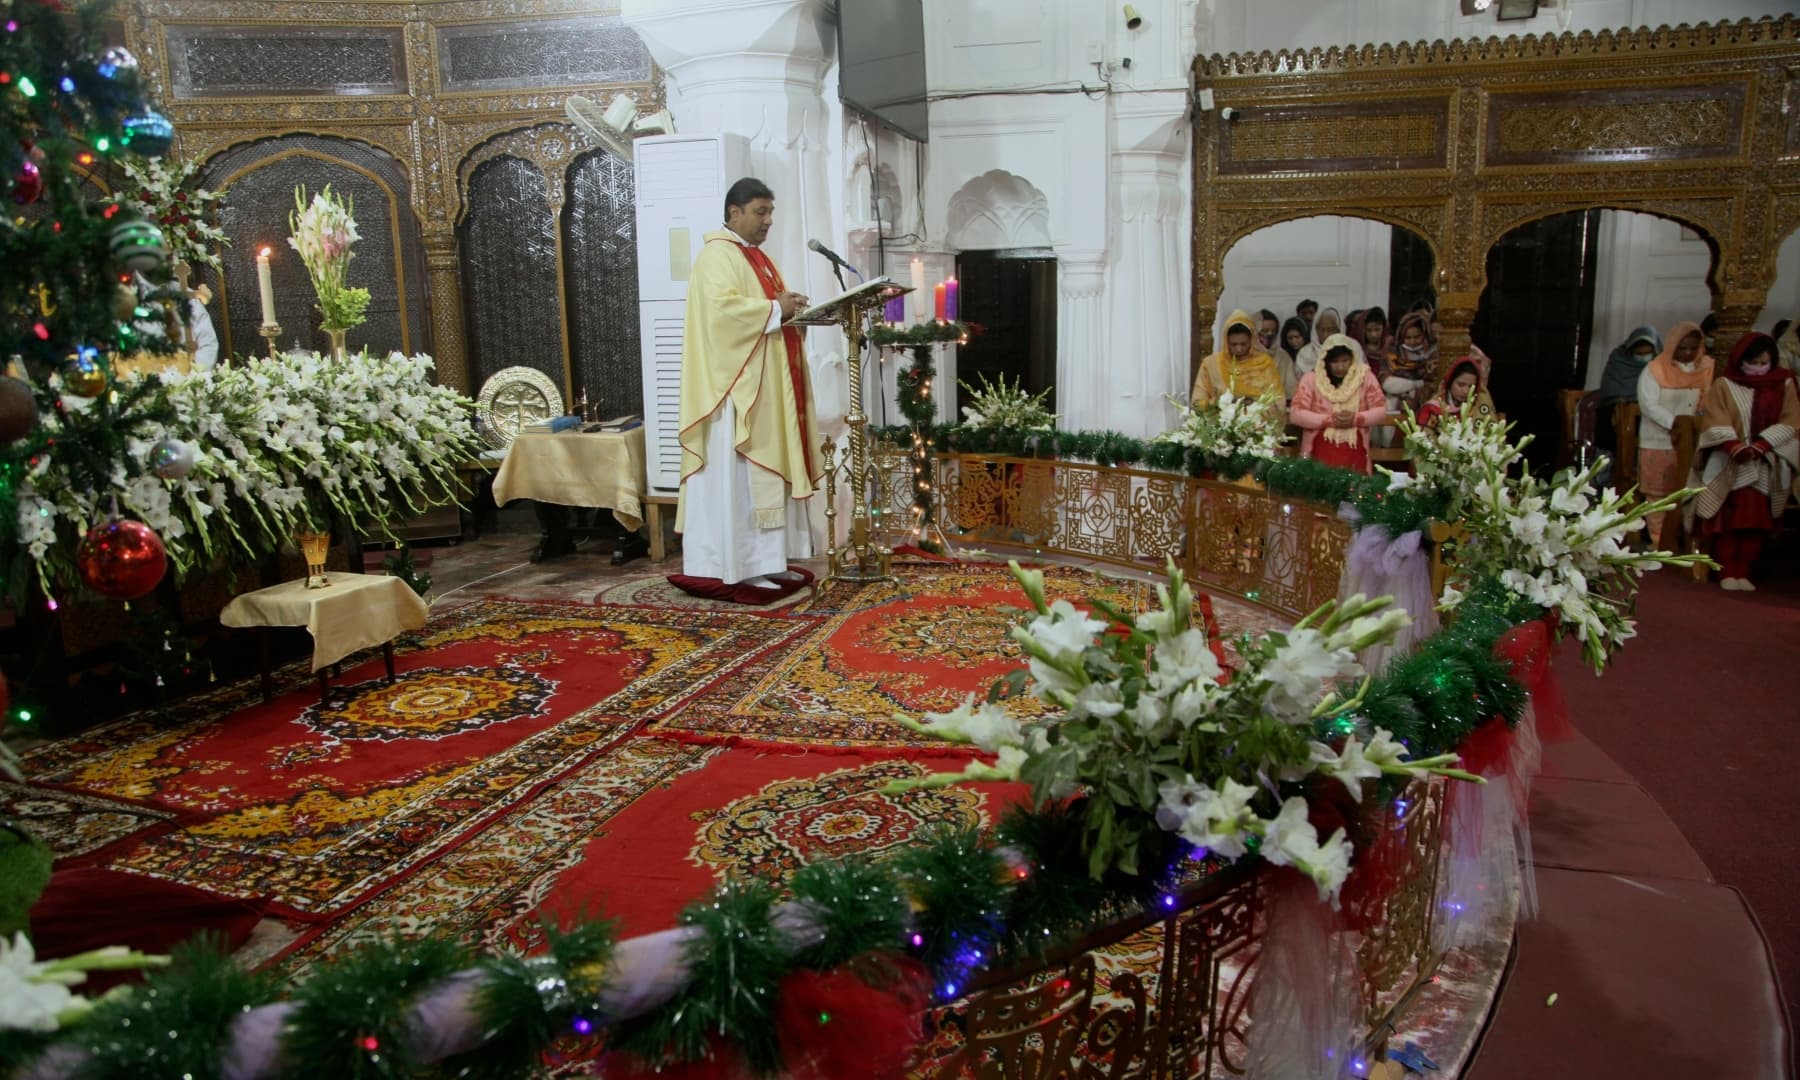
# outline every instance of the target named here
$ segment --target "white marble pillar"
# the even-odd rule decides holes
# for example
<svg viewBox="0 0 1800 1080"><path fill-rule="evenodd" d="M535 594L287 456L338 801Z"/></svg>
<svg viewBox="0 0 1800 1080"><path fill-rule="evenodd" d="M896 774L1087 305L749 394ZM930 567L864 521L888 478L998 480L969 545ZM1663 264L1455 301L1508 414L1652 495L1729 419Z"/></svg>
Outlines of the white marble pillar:
<svg viewBox="0 0 1800 1080"><path fill-rule="evenodd" d="M1112 353L1106 412L1111 429L1143 438L1157 434L1174 425L1175 411L1167 399L1171 394L1184 399L1188 391L1188 329L1186 227L1188 216L1182 170L1188 149L1179 96L1147 95L1128 112L1123 109L1115 116L1115 151L1111 159L1117 218L1112 227L1109 347Z"/></svg>
<svg viewBox="0 0 1800 1080"><path fill-rule="evenodd" d="M1106 252L1097 250L1057 250L1059 286L1056 391L1055 397L1059 428L1066 431L1102 429L1108 426L1109 371L1117 354L1106 338Z"/></svg>

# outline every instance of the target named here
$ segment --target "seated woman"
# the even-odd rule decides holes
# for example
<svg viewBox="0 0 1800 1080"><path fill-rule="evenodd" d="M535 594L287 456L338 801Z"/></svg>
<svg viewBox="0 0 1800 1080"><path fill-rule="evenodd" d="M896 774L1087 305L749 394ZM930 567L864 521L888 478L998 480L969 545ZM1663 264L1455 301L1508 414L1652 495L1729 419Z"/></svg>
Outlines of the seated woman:
<svg viewBox="0 0 1800 1080"><path fill-rule="evenodd" d="M1639 379L1649 364L1662 350L1662 339L1654 328L1646 325L1633 330L1627 338L1610 352L1600 383L1601 403L1607 406L1636 402Z"/></svg>
<svg viewBox="0 0 1800 1080"><path fill-rule="evenodd" d="M1382 380L1382 389L1387 396L1389 411L1398 414L1405 408L1419 409L1422 390L1430 379L1437 363L1438 352L1435 338L1430 329L1431 316L1428 312L1414 311L1403 318L1399 325L1397 350Z"/></svg>
<svg viewBox="0 0 1800 1080"><path fill-rule="evenodd" d="M1794 374L1778 363L1778 346L1767 334L1753 333L1738 341L1724 376L1712 383L1702 402L1703 429L1688 486L1705 486L1689 505L1693 517L1698 519L1697 535L1711 540L1713 556L1721 564L1721 588L1736 591L1754 591L1749 573L1786 505L1800 462L1796 433L1800 426L1800 403Z"/></svg>
<svg viewBox="0 0 1800 1080"><path fill-rule="evenodd" d="M1301 377L1289 416L1291 422L1302 429L1301 454L1330 465L1370 473L1370 429L1386 418L1385 399L1369 367L1357 356L1350 340L1342 335L1334 335L1326 340L1323 364Z"/></svg>
<svg viewBox="0 0 1800 1080"><path fill-rule="evenodd" d="M1714 379L1714 360L1704 352L1702 331L1697 324L1683 321L1670 330L1661 353L1646 366L1638 381L1636 396L1640 411L1638 434L1638 489L1645 499L1656 499L1675 491L1680 484L1679 465L1671 432L1679 416L1695 414ZM1659 512L1646 518L1651 546L1659 543L1666 514Z"/></svg>
<svg viewBox="0 0 1800 1080"><path fill-rule="evenodd" d="M1420 426L1434 427L1443 417L1494 416L1495 410L1486 386L1488 358L1472 346L1471 354L1460 358L1452 364L1446 373L1437 393L1424 404L1418 415Z"/></svg>

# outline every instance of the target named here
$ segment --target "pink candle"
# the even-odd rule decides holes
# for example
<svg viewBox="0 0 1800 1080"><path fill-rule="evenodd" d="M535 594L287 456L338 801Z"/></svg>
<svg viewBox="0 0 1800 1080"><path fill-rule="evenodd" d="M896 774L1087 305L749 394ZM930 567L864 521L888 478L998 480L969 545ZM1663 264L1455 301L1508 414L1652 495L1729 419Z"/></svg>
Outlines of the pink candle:
<svg viewBox="0 0 1800 1080"><path fill-rule="evenodd" d="M945 281L945 319L952 322L957 321L959 316L959 282L953 277Z"/></svg>
<svg viewBox="0 0 1800 1080"><path fill-rule="evenodd" d="M935 288L935 318L939 321L944 321L946 317L947 294L946 283L940 281Z"/></svg>

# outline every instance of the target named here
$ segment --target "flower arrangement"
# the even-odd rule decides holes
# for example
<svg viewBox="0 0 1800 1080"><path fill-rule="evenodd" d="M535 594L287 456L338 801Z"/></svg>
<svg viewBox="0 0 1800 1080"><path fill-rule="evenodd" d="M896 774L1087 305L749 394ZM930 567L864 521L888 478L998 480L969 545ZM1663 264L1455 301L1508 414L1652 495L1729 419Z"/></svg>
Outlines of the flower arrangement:
<svg viewBox="0 0 1800 1080"><path fill-rule="evenodd" d="M962 772L900 783L897 787L997 780L1026 780L1040 806L1080 794L1089 871L1096 879L1115 869L1132 875L1169 832L1222 861L1253 854L1304 873L1335 906L1349 870L1351 850L1343 828L1322 839L1308 818L1308 785L1318 779L1336 782L1359 804L1367 781L1434 774L1476 779L1454 768L1454 753L1413 760L1391 732L1358 719L1367 686L1345 698L1334 685L1365 674L1355 655L1372 644L1389 641L1410 619L1383 599L1358 596L1323 606L1286 633L1271 633L1240 648L1244 666L1227 679L1202 630L1192 626L1193 593L1171 560L1168 583L1157 588L1161 607L1133 617L1098 602L1094 619L1065 600L1046 602L1043 574L1010 564L1033 607L1029 620L1011 630L1029 665L978 706L972 697L952 712L898 719L914 730L996 754L995 764L973 763ZM1046 719L1021 721L1006 710L1005 697L1028 681L1030 693L1060 710Z"/></svg>
<svg viewBox="0 0 1800 1080"><path fill-rule="evenodd" d="M1211 403L1197 408L1170 398L1180 412L1181 423L1175 428L1158 436L1155 441L1173 444L1214 455L1246 454L1262 458L1274 458L1288 438L1285 432L1285 412L1278 392L1273 391L1258 398L1240 397L1227 390Z"/></svg>
<svg viewBox="0 0 1800 1080"><path fill-rule="evenodd" d="M1448 519L1460 522L1467 534L1455 547L1455 573L1439 603L1445 609L1457 608L1471 582L1491 578L1516 597L1555 614L1560 626L1580 639L1586 659L1598 671L1604 668L1613 650L1636 634L1632 606L1640 575L1661 566L1707 563L1706 556L1630 551L1624 543L1642 528L1649 513L1674 509L1694 492L1684 490L1646 503L1631 492L1622 495L1594 482L1603 461L1581 470L1564 470L1547 482L1524 472L1511 476L1531 439L1508 442L1509 427L1494 417L1444 418L1436 428L1422 428L1409 417L1401 421L1406 443L1419 472L1413 484L1433 486L1449 496Z"/></svg>
<svg viewBox="0 0 1800 1080"><path fill-rule="evenodd" d="M961 387L969 396L969 402L962 407L965 427L974 428L999 428L1021 430L1051 430L1057 417L1044 406L1050 392L1048 388L1036 395L1025 394L1019 381L1009 382L1003 374L997 382L991 382L984 376L978 389L962 382Z"/></svg>
<svg viewBox="0 0 1800 1080"><path fill-rule="evenodd" d="M353 256L352 246L359 237L355 223L353 198L336 198L328 185L308 202L304 185L295 188L296 209L290 216L290 246L298 252L307 269L317 296L316 308L322 319L321 328L327 331L343 331L356 327L364 321L370 295L368 289L347 286L347 268Z"/></svg>
<svg viewBox="0 0 1800 1080"><path fill-rule="evenodd" d="M202 372L122 379L122 392L139 392L154 378L168 418L140 425L125 442L124 456L99 485L86 483L74 464L48 452L27 460L16 489L16 512L10 522L0 522L0 549L11 548L31 560L46 592L72 586L76 579L73 557L82 535L112 502L159 533L177 576L225 558L253 559L284 544L300 526L340 514L362 525L381 526L443 502L454 488L455 469L478 449L466 398L430 382L430 356L375 357L364 352L332 364L316 353L252 359ZM180 476L156 473L150 460L157 447L171 441L193 445L193 466ZM44 413L40 420L51 440L63 422L60 413ZM93 407L91 400L64 395L65 408Z"/></svg>
<svg viewBox="0 0 1800 1080"><path fill-rule="evenodd" d="M129 182L116 199L122 209L136 211L159 225L171 262L221 270L220 248L229 244L229 240L216 223L216 213L225 195L198 186L199 161L174 158L126 157L119 160Z"/></svg>

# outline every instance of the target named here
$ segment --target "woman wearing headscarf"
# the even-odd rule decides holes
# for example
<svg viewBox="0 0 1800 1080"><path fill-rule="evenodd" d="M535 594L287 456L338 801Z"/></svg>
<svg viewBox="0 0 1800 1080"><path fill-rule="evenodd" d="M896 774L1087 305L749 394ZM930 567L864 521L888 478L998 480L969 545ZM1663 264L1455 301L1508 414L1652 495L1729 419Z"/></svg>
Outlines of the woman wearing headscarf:
<svg viewBox="0 0 1800 1080"><path fill-rule="evenodd" d="M1297 367L1298 357L1308 344L1310 331L1304 319L1297 316L1286 320L1282 327L1278 346L1273 352L1285 391L1286 400L1291 401L1296 391L1299 377Z"/></svg>
<svg viewBox="0 0 1800 1080"><path fill-rule="evenodd" d="M1324 352L1324 343L1330 336L1347 334L1346 325L1337 309L1333 307L1328 307L1317 312L1312 326L1310 343L1304 347L1296 357L1296 370L1299 375L1315 370ZM1349 343L1360 361L1363 357L1361 346L1352 339Z"/></svg>
<svg viewBox="0 0 1800 1080"><path fill-rule="evenodd" d="M1387 397L1389 411L1398 414L1404 406L1418 409L1420 392L1430 380L1436 366L1438 353L1436 341L1430 327L1431 317L1428 311L1413 311L1402 318L1397 333L1397 350L1382 380L1382 388Z"/></svg>
<svg viewBox="0 0 1800 1080"><path fill-rule="evenodd" d="M1600 384L1601 403L1608 406L1636 401L1639 379L1652 360L1662 351L1662 339L1654 328L1646 325L1637 328L1620 344L1610 351Z"/></svg>
<svg viewBox="0 0 1800 1080"><path fill-rule="evenodd" d="M1639 492L1647 499L1656 499L1676 491L1682 479L1671 433L1678 417L1695 414L1714 377L1714 360L1704 352L1703 335L1700 326L1690 321L1676 324L1665 337L1662 351L1648 364L1639 378L1636 395L1640 411L1639 436ZM1658 544L1666 513L1658 512L1646 518L1651 546Z"/></svg>
<svg viewBox="0 0 1800 1080"><path fill-rule="evenodd" d="M1281 396L1285 390L1275 360L1256 346L1257 325L1250 315L1240 309L1232 312L1225 324L1223 347L1203 361L1193 386L1191 400L1195 409L1210 404L1228 390L1239 398L1258 398L1271 391Z"/></svg>
<svg viewBox="0 0 1800 1080"><path fill-rule="evenodd" d="M1418 414L1420 426L1434 427L1443 417L1492 416L1495 410L1486 386L1489 358L1473 348L1471 354L1462 357L1451 364L1439 386L1437 393L1425 402Z"/></svg>
<svg viewBox="0 0 1800 1080"><path fill-rule="evenodd" d="M1386 418L1385 398L1365 362L1357 355L1349 338L1337 333L1326 339L1323 363L1301 377L1290 414L1290 422L1301 429L1300 455L1366 474L1370 472L1370 431Z"/></svg>
<svg viewBox="0 0 1800 1080"><path fill-rule="evenodd" d="M1795 431L1800 430L1800 403L1794 374L1778 363L1779 348L1767 334L1753 333L1742 338L1733 350L1726 372L1708 388L1702 403L1703 428L1690 484L1704 487L1689 505L1693 516L1699 519L1698 535L1712 540L1713 556L1721 564L1721 586L1726 590L1751 591L1750 571L1785 507L1800 461Z"/></svg>

